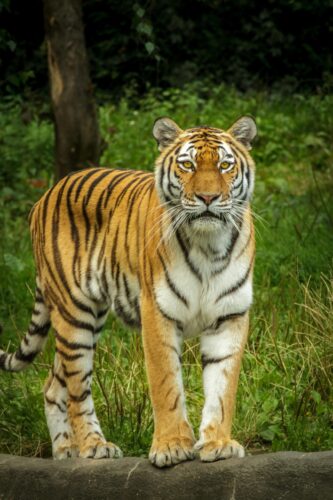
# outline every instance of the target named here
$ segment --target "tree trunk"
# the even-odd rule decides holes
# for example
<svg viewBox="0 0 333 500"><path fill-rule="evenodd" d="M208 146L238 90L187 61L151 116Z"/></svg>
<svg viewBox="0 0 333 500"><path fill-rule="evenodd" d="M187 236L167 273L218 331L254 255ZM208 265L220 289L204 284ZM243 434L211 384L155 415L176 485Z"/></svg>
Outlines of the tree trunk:
<svg viewBox="0 0 333 500"><path fill-rule="evenodd" d="M44 15L52 102L55 121L56 175L58 179L72 171L98 163L100 151L100 141L96 108L93 95L93 90L89 75L88 57L85 46L82 16L81 0L44 0Z"/></svg>

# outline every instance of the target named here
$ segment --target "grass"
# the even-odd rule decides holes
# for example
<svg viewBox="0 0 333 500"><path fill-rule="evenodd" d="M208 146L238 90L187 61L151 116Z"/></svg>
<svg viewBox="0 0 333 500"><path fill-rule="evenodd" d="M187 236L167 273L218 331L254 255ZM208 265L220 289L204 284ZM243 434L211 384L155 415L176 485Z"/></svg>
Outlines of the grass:
<svg viewBox="0 0 333 500"><path fill-rule="evenodd" d="M251 315L251 333L243 360L233 432L249 449L294 450L310 451L333 448L332 415L333 315L332 257L333 241L333 209L332 194L333 152L329 142L333 134L332 96L282 96L265 93L239 94L232 89L222 86L214 88L196 84L184 90L152 91L141 100L136 100L129 94L118 104L103 103L100 109L100 123L105 145L101 163L109 166L152 169L157 150L151 135L152 123L157 116L170 115L183 127L205 124L226 128L241 114L253 114L258 121L259 138L252 152L258 166L254 206L257 217L257 252L255 276L255 300ZM2 167L0 174L0 226L2 230L0 242L0 316L3 327L2 346L14 350L28 324L33 300L34 270L28 232L27 217L30 207L52 182L52 161L53 135L51 122L31 108L29 123L23 124L20 107L10 106L0 114ZM140 335L127 329L113 316L108 321L97 352L93 390L97 411L107 438L115 441L129 455L147 454L153 430L152 412L148 394ZM0 452L49 457L51 449L43 411L42 385L52 361L54 342L51 334L47 347L30 369L20 374L0 373ZM198 339L184 345L183 370L190 418L197 432L203 400Z"/></svg>

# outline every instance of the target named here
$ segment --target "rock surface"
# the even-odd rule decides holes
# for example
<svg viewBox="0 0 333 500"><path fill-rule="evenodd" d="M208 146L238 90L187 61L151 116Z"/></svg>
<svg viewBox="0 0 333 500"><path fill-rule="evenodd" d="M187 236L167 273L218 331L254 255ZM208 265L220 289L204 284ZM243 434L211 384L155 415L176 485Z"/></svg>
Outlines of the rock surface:
<svg viewBox="0 0 333 500"><path fill-rule="evenodd" d="M0 500L43 500L130 499L147 499L158 500L167 499L208 500L212 499L243 500L328 500L333 499L333 451L313 453L283 452L247 457L243 459L232 459L210 463L202 463L198 460L184 463L168 469L155 469L146 459L133 457L116 460L99 460L75 459L57 462L50 459L29 458L6 455L0 455Z"/></svg>

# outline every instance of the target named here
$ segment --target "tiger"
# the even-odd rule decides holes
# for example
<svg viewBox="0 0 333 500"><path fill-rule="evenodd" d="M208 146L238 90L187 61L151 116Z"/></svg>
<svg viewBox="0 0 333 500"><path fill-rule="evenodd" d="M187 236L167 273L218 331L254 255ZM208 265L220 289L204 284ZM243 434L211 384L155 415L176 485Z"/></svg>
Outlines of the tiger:
<svg viewBox="0 0 333 500"><path fill-rule="evenodd" d="M122 452L117 445L106 440L95 412L91 389L94 351L108 314L112 311L130 326L141 328L145 363L153 412L154 428L149 460L156 467L165 467L198 457L205 462L245 455L244 447L230 436L242 355L249 331L249 311L252 301L252 281L255 252L255 239L250 203L254 189L255 165L249 152L257 131L255 120L250 116L242 116L227 130L206 126L199 126L183 130L169 117L156 119L152 130L159 150L154 172L96 167L73 172L59 181L34 205L29 218L36 272L35 302L29 328L15 353L0 352L0 368L14 372L25 369L43 348L51 325L55 336L55 359L44 387L45 412L55 460L77 457L96 459L122 457ZM182 377L181 356L183 340L200 335L204 400L198 441L187 415Z"/></svg>

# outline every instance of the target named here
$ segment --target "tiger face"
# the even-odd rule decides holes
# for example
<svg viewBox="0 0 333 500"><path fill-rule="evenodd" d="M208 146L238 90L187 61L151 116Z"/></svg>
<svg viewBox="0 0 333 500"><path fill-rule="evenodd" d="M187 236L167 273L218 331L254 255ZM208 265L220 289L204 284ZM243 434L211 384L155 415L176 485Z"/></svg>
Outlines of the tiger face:
<svg viewBox="0 0 333 500"><path fill-rule="evenodd" d="M257 132L254 120L247 116L238 120L227 132L220 129L205 126L193 128L183 131L170 118L161 118L155 122L153 133L158 143L161 154L157 161L156 176L157 189L162 202L174 208L172 212L174 219L196 228L208 231L216 229L225 224L237 224L242 211L250 199L252 194L254 181L254 164L248 152L251 147L251 143Z"/></svg>

